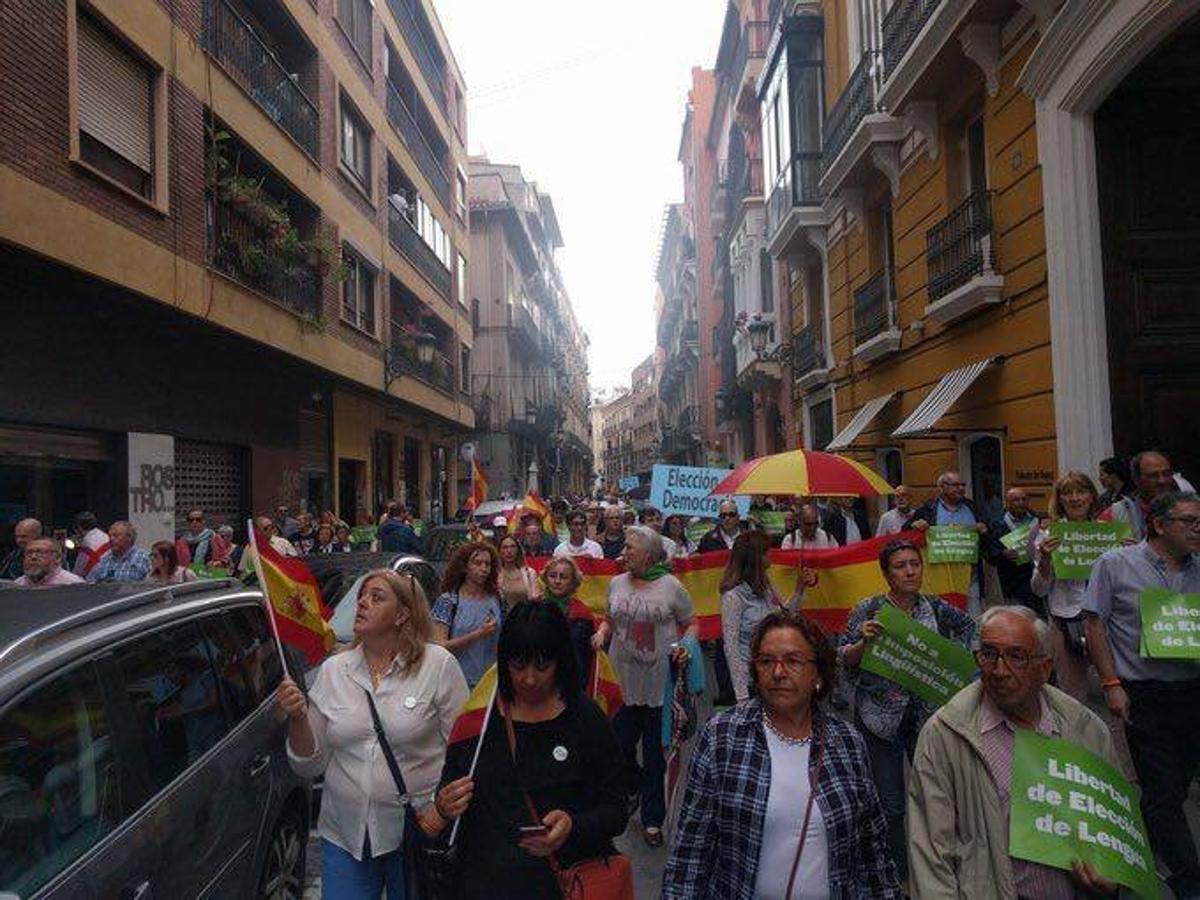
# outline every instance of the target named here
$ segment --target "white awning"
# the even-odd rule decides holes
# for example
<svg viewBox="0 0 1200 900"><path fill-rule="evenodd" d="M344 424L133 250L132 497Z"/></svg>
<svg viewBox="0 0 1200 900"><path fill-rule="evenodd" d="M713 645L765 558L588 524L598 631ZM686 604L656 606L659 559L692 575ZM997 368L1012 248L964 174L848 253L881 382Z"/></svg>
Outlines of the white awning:
<svg viewBox="0 0 1200 900"><path fill-rule="evenodd" d="M891 435L899 438L916 436L930 431L933 427L989 366L1002 361L1004 357L994 357L971 363L944 375L933 389L901 425Z"/></svg>
<svg viewBox="0 0 1200 900"><path fill-rule="evenodd" d="M898 392L894 391L868 401L862 406L850 421L832 440L825 449L830 452L846 449L851 445L874 419L884 407L896 397Z"/></svg>

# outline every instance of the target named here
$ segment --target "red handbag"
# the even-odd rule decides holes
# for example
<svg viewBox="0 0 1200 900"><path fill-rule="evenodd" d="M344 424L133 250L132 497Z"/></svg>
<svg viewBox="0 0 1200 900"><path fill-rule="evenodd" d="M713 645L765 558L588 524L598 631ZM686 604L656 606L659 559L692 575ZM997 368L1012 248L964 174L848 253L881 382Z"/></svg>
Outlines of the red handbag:
<svg viewBox="0 0 1200 900"><path fill-rule="evenodd" d="M618 853L609 856L582 861L566 869L562 869L553 853L546 858L554 873L564 900L635 900L632 868L627 857ZM516 767L516 740L509 709L501 709L511 756ZM542 820L528 793L522 787L522 794L533 821L539 824Z"/></svg>

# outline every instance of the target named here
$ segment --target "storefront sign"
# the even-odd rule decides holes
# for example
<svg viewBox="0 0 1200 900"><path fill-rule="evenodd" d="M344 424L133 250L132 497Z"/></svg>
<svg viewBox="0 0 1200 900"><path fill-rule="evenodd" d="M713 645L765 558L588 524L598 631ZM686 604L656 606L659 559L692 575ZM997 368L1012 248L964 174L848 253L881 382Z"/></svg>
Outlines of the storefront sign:
<svg viewBox="0 0 1200 900"><path fill-rule="evenodd" d="M945 525L947 526L930 526L926 532L927 552L926 561L930 563L968 563L973 564L978 561L979 547L979 533L972 526Z"/></svg>
<svg viewBox="0 0 1200 900"><path fill-rule="evenodd" d="M720 502L732 498L737 504L739 515L744 518L748 515L750 503L749 497L725 497L708 495L713 487L730 474L728 470L658 464L653 467L650 496L650 504L662 511L663 515L680 514L716 519Z"/></svg>
<svg viewBox="0 0 1200 900"><path fill-rule="evenodd" d="M1101 522L1071 522L1062 521L1050 523L1050 534L1060 542L1051 556L1056 580L1085 580L1090 577L1092 568L1097 559L1107 551L1120 545L1121 540L1132 533L1128 522L1105 523Z"/></svg>
<svg viewBox="0 0 1200 900"><path fill-rule="evenodd" d="M128 433L128 519L138 531L138 546L148 547L157 540L175 541L175 502L174 437L167 435L136 433Z"/></svg>
<svg viewBox="0 0 1200 900"><path fill-rule="evenodd" d="M1116 769L1095 755L1064 740L1044 737L1026 729L1017 729L1013 756L1010 823L1010 856L1070 871L1074 860L1089 862L1100 876L1129 888L1142 898L1158 898L1158 878L1140 809L1133 789Z"/></svg>
<svg viewBox="0 0 1200 900"><path fill-rule="evenodd" d="M1200 594L1187 594L1175 593L1166 588L1148 588L1142 592L1140 599L1142 634L1142 655L1153 658L1170 659L1200 659Z"/></svg>
<svg viewBox="0 0 1200 900"><path fill-rule="evenodd" d="M859 667L892 681L936 707L943 705L973 678L977 667L971 652L960 644L945 638L889 604L884 604L875 618L883 625L884 633L870 642Z"/></svg>

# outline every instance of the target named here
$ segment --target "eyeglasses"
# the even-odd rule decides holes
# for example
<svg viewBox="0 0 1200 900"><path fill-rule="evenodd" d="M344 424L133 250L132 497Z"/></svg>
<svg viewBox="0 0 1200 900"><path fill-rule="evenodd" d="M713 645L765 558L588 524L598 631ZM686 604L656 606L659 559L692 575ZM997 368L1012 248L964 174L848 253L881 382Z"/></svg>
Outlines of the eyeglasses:
<svg viewBox="0 0 1200 900"><path fill-rule="evenodd" d="M720 518L729 518L736 519L740 518L739 513L735 512L724 512L720 514Z"/></svg>
<svg viewBox="0 0 1200 900"><path fill-rule="evenodd" d="M1193 530L1200 529L1200 516L1183 515L1185 516L1165 516L1164 518L1169 521L1182 523L1187 528Z"/></svg>
<svg viewBox="0 0 1200 900"><path fill-rule="evenodd" d="M975 651L975 658L980 667L987 670L993 670L1002 658L1013 672L1025 670L1033 659L1044 657L1044 653L1035 653L1019 648L1014 648L1003 650L994 647L984 646Z"/></svg>
<svg viewBox="0 0 1200 900"><path fill-rule="evenodd" d="M959 481L946 481L942 483L942 487L953 487L958 488L966 486L965 482Z"/></svg>
<svg viewBox="0 0 1200 900"><path fill-rule="evenodd" d="M753 664L758 672L765 674L773 673L777 665L782 665L789 674L799 674L807 664L815 664L815 660L796 655L790 655L783 657L761 656L754 659Z"/></svg>
<svg viewBox="0 0 1200 900"><path fill-rule="evenodd" d="M189 516L187 520L190 522L203 522L205 517L201 516Z"/></svg>

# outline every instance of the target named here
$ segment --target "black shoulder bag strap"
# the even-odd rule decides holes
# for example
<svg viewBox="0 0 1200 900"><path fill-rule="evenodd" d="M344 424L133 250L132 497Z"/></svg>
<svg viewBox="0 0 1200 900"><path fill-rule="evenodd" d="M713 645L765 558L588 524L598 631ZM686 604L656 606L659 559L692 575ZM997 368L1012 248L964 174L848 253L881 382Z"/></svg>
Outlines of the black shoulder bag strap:
<svg viewBox="0 0 1200 900"><path fill-rule="evenodd" d="M406 806L410 806L411 802L407 798L407 787L397 761L384 732L381 721L370 691L363 688L370 710L376 735L387 765L401 798L402 803Z"/></svg>

